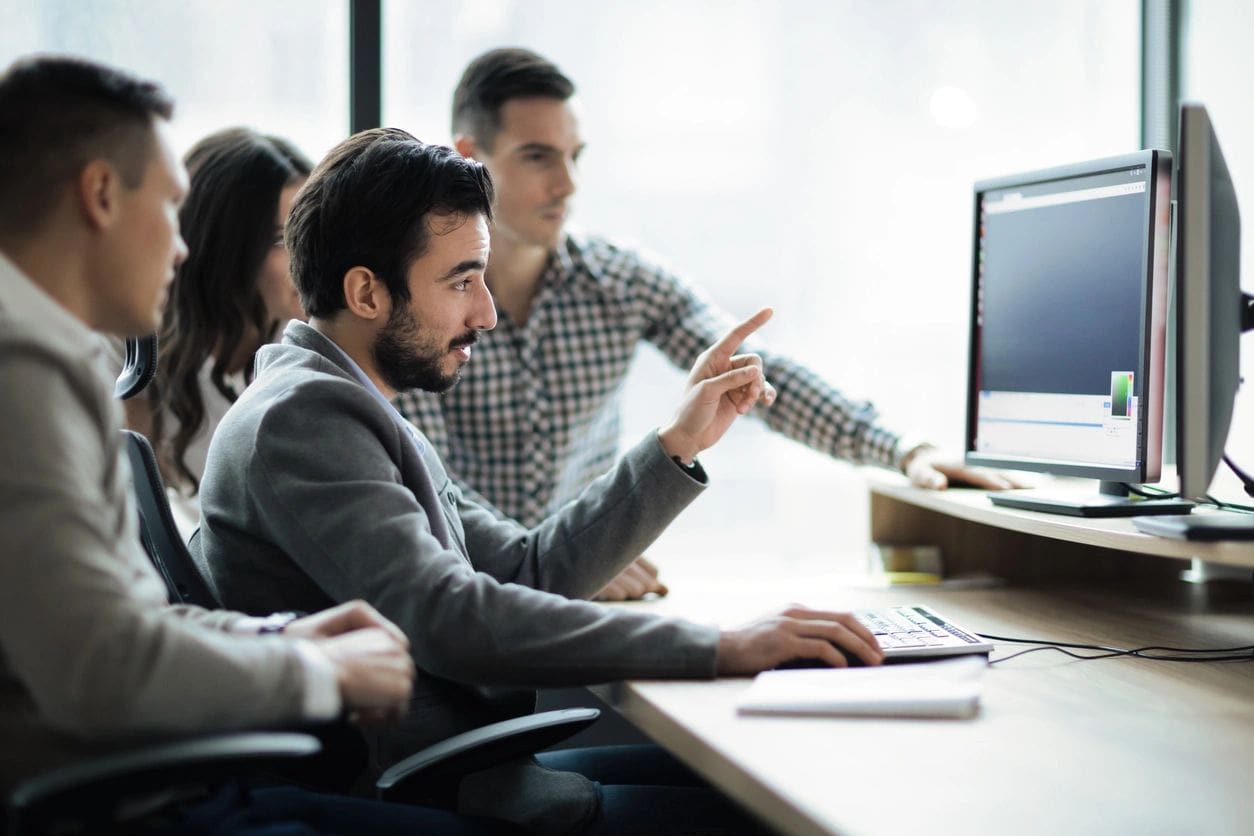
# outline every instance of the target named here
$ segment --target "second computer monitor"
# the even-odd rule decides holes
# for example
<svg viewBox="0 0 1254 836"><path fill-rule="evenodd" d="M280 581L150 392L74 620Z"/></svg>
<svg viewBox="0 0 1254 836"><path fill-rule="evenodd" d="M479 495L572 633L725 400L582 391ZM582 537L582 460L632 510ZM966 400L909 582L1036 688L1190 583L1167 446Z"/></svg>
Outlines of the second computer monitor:
<svg viewBox="0 0 1254 836"><path fill-rule="evenodd" d="M1239 340L1243 327L1254 325L1250 299L1242 294L1240 283L1240 216L1234 186L1205 106L1186 102L1180 109L1177 239L1177 454L1179 461L1181 495L1193 498L1205 497L1224 451L1239 381Z"/></svg>
<svg viewBox="0 0 1254 836"><path fill-rule="evenodd" d="M1102 483L1090 496L1049 496L1017 491L994 499L1000 504L1068 514L1101 515L1148 513L1146 503L1129 503L1124 484L1156 481L1160 471L1170 222L1171 160L1169 152L1152 150L976 183L966 458L970 463L1092 478Z"/></svg>

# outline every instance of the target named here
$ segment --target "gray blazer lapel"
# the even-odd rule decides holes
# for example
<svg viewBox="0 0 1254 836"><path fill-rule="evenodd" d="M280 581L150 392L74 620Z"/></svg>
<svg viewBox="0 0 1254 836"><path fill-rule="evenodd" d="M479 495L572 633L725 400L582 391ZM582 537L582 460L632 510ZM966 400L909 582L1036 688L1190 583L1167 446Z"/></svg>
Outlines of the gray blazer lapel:
<svg viewBox="0 0 1254 836"><path fill-rule="evenodd" d="M468 558L462 537L454 541L438 489L440 485L448 481L447 475L427 440L418 431L419 439L415 444L405 420L393 407L377 401L377 409L388 412L388 418L396 423L403 440L401 460L395 462L402 475L403 484L410 489L427 514L431 532L445 549L455 548ZM338 374L361 385L342 350L328 338L305 323L293 319L284 330L282 343L302 348L314 353L331 365ZM265 346L257 354L258 374L271 360ZM372 401L378 400L362 385L362 396Z"/></svg>

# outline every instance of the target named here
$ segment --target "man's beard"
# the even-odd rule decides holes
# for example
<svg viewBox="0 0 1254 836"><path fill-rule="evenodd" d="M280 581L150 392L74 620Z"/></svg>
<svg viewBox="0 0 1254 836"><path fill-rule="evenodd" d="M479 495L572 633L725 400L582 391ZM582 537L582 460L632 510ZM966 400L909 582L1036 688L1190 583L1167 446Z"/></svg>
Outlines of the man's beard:
<svg viewBox="0 0 1254 836"><path fill-rule="evenodd" d="M445 392L460 379L461 370L460 366L449 375L443 372L444 357L454 348L471 345L477 340L477 332L470 331L445 346L438 345L432 340L420 337L418 323L405 305L398 305L393 309L388 321L372 345L372 353L377 371L390 388L398 392L419 389L432 392Z"/></svg>

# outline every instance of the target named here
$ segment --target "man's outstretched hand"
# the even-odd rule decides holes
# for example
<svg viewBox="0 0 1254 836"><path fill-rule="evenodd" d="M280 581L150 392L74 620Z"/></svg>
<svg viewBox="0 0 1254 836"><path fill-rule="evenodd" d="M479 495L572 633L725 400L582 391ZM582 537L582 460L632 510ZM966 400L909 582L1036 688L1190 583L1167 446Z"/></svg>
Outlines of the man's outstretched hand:
<svg viewBox="0 0 1254 836"><path fill-rule="evenodd" d="M748 337L769 320L773 312L771 308L765 308L733 329L699 356L688 378L685 395L672 422L659 432L660 441L668 454L688 463L719 440L737 417L745 414L759 402L768 406L775 401L776 392L765 378L760 357L754 354L737 355L733 353Z"/></svg>

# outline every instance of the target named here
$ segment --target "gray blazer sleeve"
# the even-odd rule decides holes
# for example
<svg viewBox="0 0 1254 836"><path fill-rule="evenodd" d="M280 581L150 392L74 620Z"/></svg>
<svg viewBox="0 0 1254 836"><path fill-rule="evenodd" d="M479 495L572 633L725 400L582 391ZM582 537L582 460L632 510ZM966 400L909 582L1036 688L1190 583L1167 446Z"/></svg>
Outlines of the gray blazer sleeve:
<svg viewBox="0 0 1254 836"><path fill-rule="evenodd" d="M588 486L579 497L529 531L513 521L500 521L490 509L483 509L472 499L459 499L457 506L465 530L466 542L476 566L502 582L517 583L575 598L590 598L651 544L705 486L691 477L667 457L654 431L624 455L614 468Z"/></svg>
<svg viewBox="0 0 1254 836"><path fill-rule="evenodd" d="M363 597L406 631L418 667L440 677L483 684L540 685L588 683L626 677L714 675L717 628L563 598L591 594L634 558L703 487L668 460L653 435L629 454L617 468L554 518L528 531L462 499L432 452L419 460L405 431L379 403L351 381L326 379L300 383L266 404L254 440L234 438L232 442L252 444L245 481L251 488L250 512L277 548L334 601ZM417 498L414 480L431 479L440 508L425 508ZM455 541L445 548L433 534L429 514L443 514Z"/></svg>
<svg viewBox="0 0 1254 836"><path fill-rule="evenodd" d="M10 340L0 347L0 391L4 392L0 466L0 677L14 675L35 702L42 720L58 730L86 738L122 737L139 733L205 731L298 720L305 683L296 649L286 640L232 635L214 627L227 628L232 618L193 610L177 616L166 604L164 587L138 546L135 506L129 501L128 470L120 449L116 410L97 376L42 347L38 341Z"/></svg>

